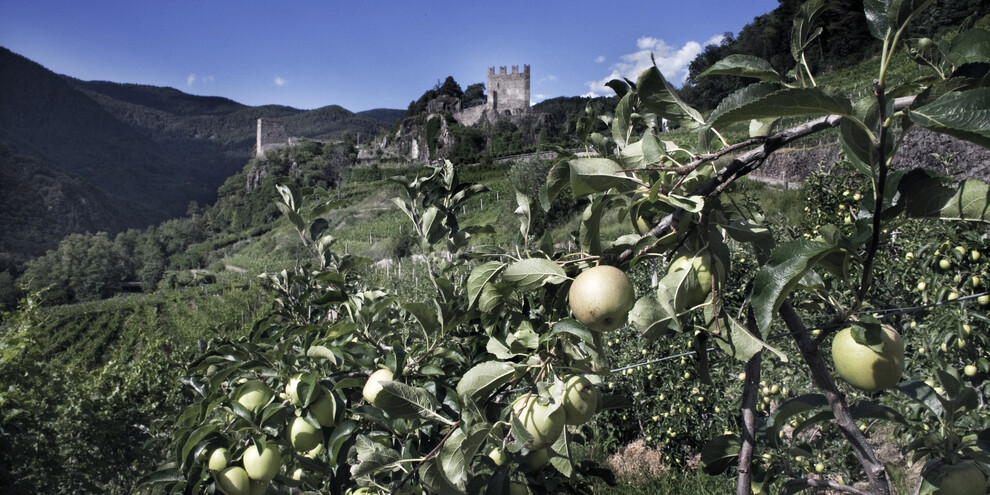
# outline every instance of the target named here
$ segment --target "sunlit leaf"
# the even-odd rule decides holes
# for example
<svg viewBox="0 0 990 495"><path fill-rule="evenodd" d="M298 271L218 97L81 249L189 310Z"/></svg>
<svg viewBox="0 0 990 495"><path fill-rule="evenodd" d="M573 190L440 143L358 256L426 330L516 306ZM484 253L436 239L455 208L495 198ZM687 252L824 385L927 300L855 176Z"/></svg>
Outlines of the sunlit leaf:
<svg viewBox="0 0 990 495"><path fill-rule="evenodd" d="M779 73L765 60L755 56L743 54L734 54L728 56L717 62L697 76L702 77L713 75L727 75L754 78L778 83L783 81Z"/></svg>
<svg viewBox="0 0 990 495"><path fill-rule="evenodd" d="M509 264L502 274L503 280L514 284L522 290L531 290L546 284L558 284L567 280L566 272L554 261L541 258L528 258Z"/></svg>
<svg viewBox="0 0 990 495"><path fill-rule="evenodd" d="M909 110L909 115L912 121L919 125L934 131L946 134L990 148L990 88L979 88L963 91L948 93L929 103L918 108Z"/></svg>

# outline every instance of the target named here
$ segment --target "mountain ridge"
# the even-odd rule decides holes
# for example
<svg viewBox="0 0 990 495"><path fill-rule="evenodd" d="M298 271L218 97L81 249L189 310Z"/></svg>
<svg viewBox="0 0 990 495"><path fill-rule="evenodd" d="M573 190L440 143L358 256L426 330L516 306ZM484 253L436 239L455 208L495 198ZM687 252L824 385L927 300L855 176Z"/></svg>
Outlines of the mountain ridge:
<svg viewBox="0 0 990 495"><path fill-rule="evenodd" d="M277 105L249 106L223 97L190 95L175 88L103 81L85 81L56 73L6 48L0 47L0 166L9 176L26 177L43 174L47 193L58 189L61 181L72 195L57 195L62 202L75 200L78 217L87 221L66 221L68 229L47 215L23 217L8 210L0 214L4 235L16 239L36 238L37 242L19 244L31 248L27 253L0 252L0 260L31 258L56 246L60 238L69 233L89 231L119 232L128 228L141 228L184 215L190 203L209 204L216 200L218 187L230 176L240 171L253 155L257 118L281 118L291 135L326 140L339 139L346 133L369 137L393 126L388 118L402 111L383 109L355 113L334 104L308 111ZM37 189L16 194L23 200L46 201L53 196ZM45 204L41 208L25 207L27 211L65 211L65 204ZM0 194L12 197L14 181L0 184ZM20 262L0 262L0 271L18 267ZM35 188L31 180L17 180L17 188ZM26 163L32 172L21 175Z"/></svg>

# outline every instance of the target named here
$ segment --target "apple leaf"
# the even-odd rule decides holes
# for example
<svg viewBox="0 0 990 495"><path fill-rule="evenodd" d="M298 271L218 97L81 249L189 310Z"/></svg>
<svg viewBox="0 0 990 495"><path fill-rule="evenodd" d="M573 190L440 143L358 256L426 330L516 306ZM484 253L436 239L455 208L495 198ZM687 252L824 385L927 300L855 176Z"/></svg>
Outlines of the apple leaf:
<svg viewBox="0 0 990 495"><path fill-rule="evenodd" d="M526 291L535 289L548 283L553 284L560 284L568 279L565 271L554 261L542 258L528 258L513 263L507 266L502 275L503 280L514 284L521 290Z"/></svg>
<svg viewBox="0 0 990 495"><path fill-rule="evenodd" d="M918 108L909 110L908 114L913 122L921 126L937 132L947 134L957 138L970 141L981 146L990 148L990 88L983 87L964 91L952 92L943 95L937 99Z"/></svg>
<svg viewBox="0 0 990 495"><path fill-rule="evenodd" d="M643 106L649 111L661 117L675 122L687 129L695 129L701 127L704 123L704 119L700 112L693 108L681 99L672 86L664 77L653 61L654 65L640 73L636 83L637 93Z"/></svg>
<svg viewBox="0 0 990 495"><path fill-rule="evenodd" d="M782 244L775 248L768 261L754 277L752 296L752 305L760 333L766 336L774 315L792 291L796 289L804 275L816 265L818 261L839 248L830 243L813 240L800 239Z"/></svg>
<svg viewBox="0 0 990 495"><path fill-rule="evenodd" d="M580 198L598 192L604 192L614 187L631 189L637 186L636 180L622 172L623 167L614 160L606 158L576 158L569 161L570 169L570 186L575 197Z"/></svg>
<svg viewBox="0 0 990 495"><path fill-rule="evenodd" d="M436 412L439 408L436 400L432 394L421 388L394 381L380 381L382 392L389 395L384 401L388 406L383 407L389 415L400 418L417 417L450 425L454 423L450 420Z"/></svg>
<svg viewBox="0 0 990 495"><path fill-rule="evenodd" d="M778 357L782 362L789 362L788 356L780 350L772 346L749 331L747 327L735 319L726 315L720 315L727 320L728 324L723 323L719 325L712 324L711 332L721 330L722 334L716 339L716 343L728 354L745 363L754 355L764 349L768 350Z"/></svg>
<svg viewBox="0 0 990 495"><path fill-rule="evenodd" d="M938 395L932 387L921 381L914 381L896 386L898 390L909 398L926 407L936 416L942 417L944 409L942 404L938 399Z"/></svg>
<svg viewBox="0 0 990 495"><path fill-rule="evenodd" d="M519 365L503 361L488 361L476 365L466 372L456 386L457 395L471 397L475 402L484 403L494 392L514 379L519 371Z"/></svg>
<svg viewBox="0 0 990 495"><path fill-rule="evenodd" d="M828 408L829 404L825 396L821 394L805 394L786 400L780 404L768 422L767 427L767 434L768 438L775 440L779 438L778 434L781 428L789 422L794 416L811 411Z"/></svg>
<svg viewBox="0 0 990 495"><path fill-rule="evenodd" d="M716 108L709 120L710 127L718 127L733 123L765 118L784 117L808 117L834 115L850 116L852 112L851 106L848 101L838 99L817 88L787 88L765 93L771 83L758 83L732 94Z"/></svg>
<svg viewBox="0 0 990 495"><path fill-rule="evenodd" d="M734 54L721 59L696 77L703 77L711 75L725 75L754 78L766 81L781 83L783 80L778 72L764 59L750 55L740 54Z"/></svg>
<svg viewBox="0 0 990 495"><path fill-rule="evenodd" d="M908 216L919 218L933 218L990 223L990 187L985 183L975 180L966 180L955 186L944 184L942 179L922 170L914 170L905 175L897 186L900 195L898 207L903 206Z"/></svg>
<svg viewBox="0 0 990 495"><path fill-rule="evenodd" d="M701 460L703 464L703 470L710 475L718 475L724 473L730 469L737 461L741 447L741 443L740 438L736 435L721 435L710 440L703 449L701 455Z"/></svg>

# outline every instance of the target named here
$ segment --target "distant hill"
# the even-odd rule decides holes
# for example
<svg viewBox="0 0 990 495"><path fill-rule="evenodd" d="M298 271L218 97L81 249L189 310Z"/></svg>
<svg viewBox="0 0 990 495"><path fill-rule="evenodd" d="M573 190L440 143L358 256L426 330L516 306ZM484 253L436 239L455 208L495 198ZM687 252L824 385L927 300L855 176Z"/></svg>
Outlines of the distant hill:
<svg viewBox="0 0 990 495"><path fill-rule="evenodd" d="M176 89L99 81L83 81L55 73L0 46L0 167L3 173L4 210L0 211L0 223L5 238L27 240L14 248L9 241L0 244L0 260L42 254L67 233L102 230L112 232L131 227L142 227L184 215L191 200L205 205L214 202L217 190L227 177L241 170L254 153L256 119L263 117L282 118L290 135L318 139L336 139L346 134L371 137L392 126L400 110L379 109L357 114L335 105L309 111L274 105L252 107L224 98L189 95ZM60 205L8 205L12 178L17 178L20 198L35 201L50 197L53 190L76 192L58 195ZM72 211L74 220L21 214L44 207L51 211ZM28 253L11 254L8 249L30 249ZM45 177L44 186L29 177ZM10 267L0 262L0 271Z"/></svg>

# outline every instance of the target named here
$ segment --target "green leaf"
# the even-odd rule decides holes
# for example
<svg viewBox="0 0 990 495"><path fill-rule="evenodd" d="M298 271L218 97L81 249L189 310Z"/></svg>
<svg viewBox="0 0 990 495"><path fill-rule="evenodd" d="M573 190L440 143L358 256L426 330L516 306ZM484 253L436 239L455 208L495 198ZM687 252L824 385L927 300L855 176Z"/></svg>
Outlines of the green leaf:
<svg viewBox="0 0 990 495"><path fill-rule="evenodd" d="M896 386L898 390L909 398L929 409L934 416L942 417L944 410L943 404L938 400L938 395L932 387L921 381L915 381Z"/></svg>
<svg viewBox="0 0 990 495"><path fill-rule="evenodd" d="M520 366L513 363L501 361L488 361L475 366L466 372L457 384L456 388L458 395L470 397L476 402L483 403L497 390L515 378Z"/></svg>
<svg viewBox="0 0 990 495"><path fill-rule="evenodd" d="M359 435L355 445L358 461L356 465L351 466L351 475L356 478L373 473L380 470L388 468L402 459L401 454L394 449L386 447L375 442L365 435Z"/></svg>
<svg viewBox="0 0 990 495"><path fill-rule="evenodd" d="M945 56L957 67L970 63L986 63L990 62L990 32L979 28L968 30L960 34L951 40L951 48Z"/></svg>
<svg viewBox="0 0 990 495"><path fill-rule="evenodd" d="M764 226L748 220L737 220L724 225L727 233L731 238L739 242L750 243L753 247L759 261L763 263L768 260L775 245L775 243L772 233Z"/></svg>
<svg viewBox="0 0 990 495"><path fill-rule="evenodd" d="M751 90L745 88L727 98L731 98L741 92L752 91L737 96L738 101L731 101L723 107L724 100L712 115L708 124L712 127L718 127L733 123L758 119L780 117L809 117L835 115L851 116L852 110L848 101L838 99L827 94L819 88L787 88L764 95L767 83L757 83L758 88ZM726 106L730 104L739 104L730 108Z"/></svg>
<svg viewBox="0 0 990 495"><path fill-rule="evenodd" d="M710 475L718 475L726 472L736 463L741 447L741 442L738 436L734 435L721 435L710 440L705 446L701 454L701 460L703 464L703 470Z"/></svg>
<svg viewBox="0 0 990 495"><path fill-rule="evenodd" d="M383 408L392 416L403 418L414 417L420 417L427 420L434 421L449 425L454 422L436 412L439 408L439 404L434 396L423 388L415 387L394 381L380 381L384 392L390 396L383 399L386 404Z"/></svg>
<svg viewBox="0 0 990 495"><path fill-rule="evenodd" d="M700 112L691 107L680 98L656 66L654 60L654 65L641 73L637 80L637 93L644 107L659 116L675 122L687 129L695 129L701 127L704 123L704 119Z"/></svg>
<svg viewBox="0 0 990 495"><path fill-rule="evenodd" d="M552 334L559 334L564 333L572 335L590 345L595 345L594 333L576 320L570 318L566 318L557 322L553 325Z"/></svg>
<svg viewBox="0 0 990 495"><path fill-rule="evenodd" d="M582 249L594 255L600 255L603 249L600 235L602 218L610 202L600 195L594 197L586 207L582 213L581 222L579 229L579 243Z"/></svg>
<svg viewBox="0 0 990 495"><path fill-rule="evenodd" d="M562 474L566 477L572 478L574 473L574 465L571 453L570 444L570 434L565 430L552 445L548 447L553 454L550 459L550 463Z"/></svg>
<svg viewBox="0 0 990 495"><path fill-rule="evenodd" d="M883 41L893 37L896 32L916 14L933 3L934 0L864 0L864 9L868 26L872 35L877 39Z"/></svg>
<svg viewBox="0 0 990 495"><path fill-rule="evenodd" d="M545 186L540 188L540 204L544 211L549 211L553 201L562 190L569 184L570 174L570 167L567 161L561 160L554 163L550 170L549 169Z"/></svg>
<svg viewBox="0 0 990 495"><path fill-rule="evenodd" d="M816 38L821 32L821 28L811 29L817 18L825 9L827 5L826 0L810 0L801 5L798 14L794 17L791 35L791 53L795 62L801 63L803 53L808 44Z"/></svg>
<svg viewBox="0 0 990 495"><path fill-rule="evenodd" d="M883 344L882 335L883 331L879 323L869 323L860 321L858 322L851 322L851 335L853 339L857 344L866 346L878 354L883 352Z"/></svg>
<svg viewBox="0 0 990 495"><path fill-rule="evenodd" d="M630 92L623 96L615 109L611 125L612 135L615 142L621 147L625 147L628 140L631 127L632 101L634 94Z"/></svg>
<svg viewBox="0 0 990 495"><path fill-rule="evenodd" d="M441 464L441 460L435 457L419 465L419 476L425 488L429 489L431 493L435 493L447 495L459 495L466 492L452 482L448 477Z"/></svg>
<svg viewBox="0 0 990 495"><path fill-rule="evenodd" d="M474 305L486 284L492 281L506 267L505 263L493 261L484 263L474 268L468 277L467 286L468 304L469 308Z"/></svg>
<svg viewBox="0 0 990 495"><path fill-rule="evenodd" d="M918 170L910 173L902 179L900 185L901 201L908 216L919 218L937 218L946 220L971 221L990 223L990 189L986 183L974 180L967 180L955 186L944 185L939 178L932 176L929 172Z"/></svg>
<svg viewBox="0 0 990 495"><path fill-rule="evenodd" d="M735 319L726 315L722 315L729 321L717 326L713 324L710 329L711 333L721 330L722 335L715 341L724 351L742 362L748 362L751 357L764 349L771 351L783 362L788 362L788 357L783 352L754 335L747 327Z"/></svg>
<svg viewBox="0 0 990 495"><path fill-rule="evenodd" d="M767 428L767 434L770 439L778 439L778 433L783 426L787 424L792 417L805 412L829 408L829 404L825 396L820 394L806 394L789 399L780 404L768 423Z"/></svg>
<svg viewBox="0 0 990 495"><path fill-rule="evenodd" d="M527 238L531 222L530 198L520 191L516 190L516 198L518 206L514 213L519 220L520 224L519 231L524 242Z"/></svg>
<svg viewBox="0 0 990 495"><path fill-rule="evenodd" d="M764 59L750 55L740 54L734 54L728 56L717 62L697 76L702 77L713 75L725 75L745 77L780 83L783 81L779 73Z"/></svg>
<svg viewBox="0 0 990 495"><path fill-rule="evenodd" d="M946 134L990 148L990 88L978 88L965 91L948 93L929 103L918 108L909 110L908 113L912 121L919 125L934 131Z"/></svg>
<svg viewBox="0 0 990 495"><path fill-rule="evenodd" d="M603 192L615 187L629 189L637 186L636 180L622 172L622 166L613 160L605 158L577 158L569 161L570 169L570 185L574 196L580 198L598 192Z"/></svg>
<svg viewBox="0 0 990 495"><path fill-rule="evenodd" d="M329 458L328 465L333 466L338 465L338 459L342 446L350 439L352 435L357 429L358 423L353 420L348 419L335 427L325 443Z"/></svg>
<svg viewBox="0 0 990 495"><path fill-rule="evenodd" d="M545 284L560 284L568 279L565 271L554 261L542 258L529 258L509 264L502 274L502 279L513 284L523 291L535 289Z"/></svg>
<svg viewBox="0 0 990 495"><path fill-rule="evenodd" d="M752 296L752 303L758 327L761 334L767 334L773 317L783 302L798 285L805 273L812 269L818 261L837 249L833 244L819 241L802 239L782 244L773 251L769 260L754 277Z"/></svg>

